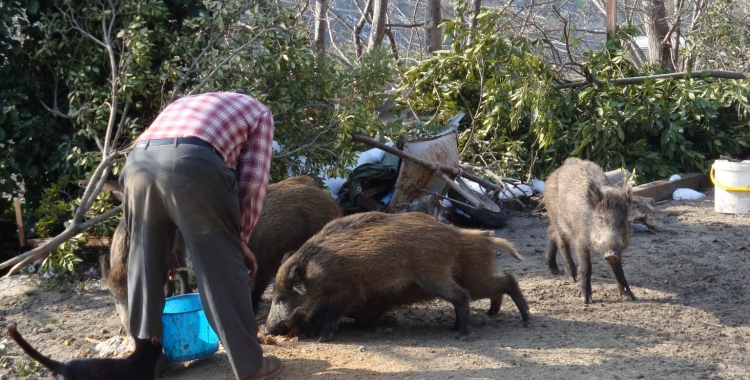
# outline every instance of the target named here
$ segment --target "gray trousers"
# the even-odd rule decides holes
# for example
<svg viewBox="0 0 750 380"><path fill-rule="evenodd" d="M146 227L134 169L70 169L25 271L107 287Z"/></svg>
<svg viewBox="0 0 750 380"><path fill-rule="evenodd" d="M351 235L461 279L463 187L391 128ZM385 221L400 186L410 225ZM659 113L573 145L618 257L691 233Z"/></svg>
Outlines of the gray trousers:
<svg viewBox="0 0 750 380"><path fill-rule="evenodd" d="M128 158L120 178L124 194L124 216L131 238L128 278L130 331L135 337L143 339L163 335L161 318L165 302L164 287L168 270L170 247L174 239L175 227L181 231L195 272L201 300L209 322L219 337L227 353L236 376L240 378L253 374L262 367L262 349L257 339L257 325L253 311L240 235L240 215L236 177L235 172L226 167L219 156L206 147L182 144L177 146L173 145L135 147Z"/></svg>

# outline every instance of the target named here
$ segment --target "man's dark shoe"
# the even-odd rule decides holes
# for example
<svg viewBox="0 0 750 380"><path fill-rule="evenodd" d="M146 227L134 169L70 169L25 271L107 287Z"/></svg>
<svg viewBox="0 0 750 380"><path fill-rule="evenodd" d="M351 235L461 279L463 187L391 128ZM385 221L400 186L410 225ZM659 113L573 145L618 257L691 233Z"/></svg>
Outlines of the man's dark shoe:
<svg viewBox="0 0 750 380"><path fill-rule="evenodd" d="M282 364L280 360L276 357L272 355L269 355L263 358L263 364L260 370L253 374L249 376L242 379L243 380L259 380L268 379L276 375L282 368Z"/></svg>

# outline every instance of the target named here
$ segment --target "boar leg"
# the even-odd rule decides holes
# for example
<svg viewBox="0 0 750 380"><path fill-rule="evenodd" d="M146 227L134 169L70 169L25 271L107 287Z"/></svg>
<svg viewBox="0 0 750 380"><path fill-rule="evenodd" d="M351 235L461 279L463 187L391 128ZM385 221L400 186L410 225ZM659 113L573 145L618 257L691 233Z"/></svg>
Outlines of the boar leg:
<svg viewBox="0 0 750 380"><path fill-rule="evenodd" d="M180 285L180 294L186 294L191 293L193 292L190 285L189 280L189 276L188 272L184 270L181 270L177 272L177 278L179 279Z"/></svg>
<svg viewBox="0 0 750 380"><path fill-rule="evenodd" d="M325 308L322 308L315 312L315 313L311 319L306 323L299 334L301 339L306 339L315 336L319 336L323 328L323 324L325 319L326 312Z"/></svg>
<svg viewBox="0 0 750 380"><path fill-rule="evenodd" d="M459 337L463 341L467 339L470 332L470 297L467 291L459 286L454 280L450 278L441 284L437 284L433 287L427 287L424 289L434 296L445 300L451 303L454 307L456 315L456 322L459 327L460 333Z"/></svg>
<svg viewBox="0 0 750 380"><path fill-rule="evenodd" d="M494 286L493 286L491 294L486 295L491 299L491 306L486 313L489 316L494 316L498 314L502 305L502 299L504 294L509 294L514 288L518 288L518 285L515 279L512 275L507 274L499 277L495 275L492 281Z"/></svg>
<svg viewBox="0 0 750 380"><path fill-rule="evenodd" d="M320 330L320 333L318 343L323 343L328 341L336 329L340 318L345 315L339 308L334 305L337 304L329 299L329 301L319 312L316 330Z"/></svg>
<svg viewBox="0 0 750 380"><path fill-rule="evenodd" d="M548 230L548 240L547 249L545 257L547 264L551 273L555 275L560 274L556 259L556 255L558 250L558 245L557 232L551 224Z"/></svg>
<svg viewBox="0 0 750 380"><path fill-rule="evenodd" d="M521 315L524 326L528 326L529 322L529 307L514 276L507 274L506 275L495 278L495 291L498 296L492 297L490 309L487 311L487 315L492 316L498 314L501 304L503 294L508 294L517 307Z"/></svg>
<svg viewBox="0 0 750 380"><path fill-rule="evenodd" d="M591 271L592 267L590 251L587 247L580 244L575 248L579 258L581 286L581 295L585 304L591 303L592 299L591 276Z"/></svg>
<svg viewBox="0 0 750 380"><path fill-rule="evenodd" d="M168 298L174 296L176 293L176 288L173 278L172 280L171 272L166 282L165 287L165 297Z"/></svg>
<svg viewBox="0 0 750 380"><path fill-rule="evenodd" d="M561 255L565 264L566 272L570 275L575 283L577 276L577 271L576 266L572 258L571 253L571 248L570 243L568 239L558 234L558 244Z"/></svg>
<svg viewBox="0 0 750 380"><path fill-rule="evenodd" d="M551 273L556 275L561 274L556 259L556 253L559 251L562 257L565 267L566 272L571 275L575 282L577 271L571 256L570 244L568 240L558 233L557 229L551 225L548 230L548 243L546 255L546 261Z"/></svg>
<svg viewBox="0 0 750 380"><path fill-rule="evenodd" d="M631 301L635 301L637 299L633 294L625 277L624 272L622 266L622 260L617 261L619 262L613 263L609 263L614 273L617 282L620 295L624 295L628 296Z"/></svg>
<svg viewBox="0 0 750 380"><path fill-rule="evenodd" d="M258 270L254 279L253 280L253 286L251 294L252 308L257 316L259 304L262 300L262 296L269 284L271 280L271 274L276 274L266 270Z"/></svg>

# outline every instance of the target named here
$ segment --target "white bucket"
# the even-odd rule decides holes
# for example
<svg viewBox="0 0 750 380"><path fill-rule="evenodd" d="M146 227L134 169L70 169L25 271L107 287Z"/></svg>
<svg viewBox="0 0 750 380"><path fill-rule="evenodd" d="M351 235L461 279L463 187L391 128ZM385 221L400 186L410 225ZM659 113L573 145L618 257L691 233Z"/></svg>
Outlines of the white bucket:
<svg viewBox="0 0 750 380"><path fill-rule="evenodd" d="M715 211L724 213L743 214L750 214L750 160L746 160L741 162L732 162L725 160L716 160L713 165L711 171L711 179L715 186Z"/></svg>

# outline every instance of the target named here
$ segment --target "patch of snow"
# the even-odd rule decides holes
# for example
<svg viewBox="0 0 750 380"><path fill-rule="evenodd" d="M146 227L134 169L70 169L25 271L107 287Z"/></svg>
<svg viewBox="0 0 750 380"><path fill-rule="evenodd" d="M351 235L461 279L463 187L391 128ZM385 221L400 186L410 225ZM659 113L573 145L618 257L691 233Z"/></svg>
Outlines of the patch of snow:
<svg viewBox="0 0 750 380"><path fill-rule="evenodd" d="M524 184L520 184L518 185L509 185L507 189L501 190L498 198L504 200L508 200L518 196L531 196L535 193L531 186Z"/></svg>
<svg viewBox="0 0 750 380"><path fill-rule="evenodd" d="M324 186L329 190L334 199L339 200L338 195L343 185L347 180L346 178L337 177L333 178L323 177L323 182Z"/></svg>
<svg viewBox="0 0 750 380"><path fill-rule="evenodd" d="M381 162L386 152L378 148L374 148L360 153L358 156L357 166L359 166L366 163L373 164Z"/></svg>
<svg viewBox="0 0 750 380"><path fill-rule="evenodd" d="M673 182L681 179L681 176L678 174L674 174L669 178L669 182Z"/></svg>
<svg viewBox="0 0 750 380"><path fill-rule="evenodd" d="M673 200L697 200L705 197L705 194L688 188L678 188L673 193Z"/></svg>
<svg viewBox="0 0 750 380"><path fill-rule="evenodd" d="M531 179L530 182L531 187L535 192L542 193L544 192L545 184L545 182L541 180L537 179Z"/></svg>

